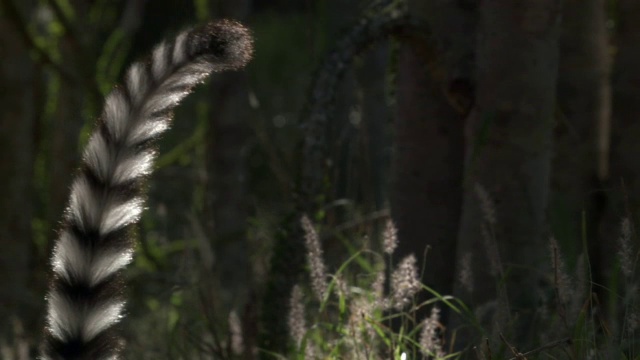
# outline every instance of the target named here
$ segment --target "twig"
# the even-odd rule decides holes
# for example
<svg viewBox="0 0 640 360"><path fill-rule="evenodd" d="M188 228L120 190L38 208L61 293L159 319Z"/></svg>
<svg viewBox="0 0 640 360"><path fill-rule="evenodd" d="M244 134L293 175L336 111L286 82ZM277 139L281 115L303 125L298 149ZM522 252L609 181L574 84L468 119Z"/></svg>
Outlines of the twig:
<svg viewBox="0 0 640 360"><path fill-rule="evenodd" d="M483 353L481 353L477 346L474 346L473 349L476 355L477 359L478 360L486 360L486 359Z"/></svg>
<svg viewBox="0 0 640 360"><path fill-rule="evenodd" d="M489 340L488 338L485 338L485 344L487 349L488 359L491 360L492 358L492 354L490 345Z"/></svg>
<svg viewBox="0 0 640 360"><path fill-rule="evenodd" d="M556 298L557 298L558 314L563 321L564 326L568 331L569 327L567 317L566 310L561 298L560 291L559 277L560 277L559 273L560 269L559 260L558 249L555 242L552 242L553 259L554 281L554 287Z"/></svg>
<svg viewBox="0 0 640 360"><path fill-rule="evenodd" d="M364 217L335 226L332 232L331 231L332 235L340 232L344 231L360 226L364 224L371 223L385 219L389 217L390 213L388 209L381 209L383 210L374 211L364 216Z"/></svg>
<svg viewBox="0 0 640 360"><path fill-rule="evenodd" d="M515 356L515 357L511 359L518 360L526 360L526 357L521 353L517 351L517 349L508 342L502 333L501 331L499 334L499 335L501 339L507 346L510 350Z"/></svg>
<svg viewBox="0 0 640 360"><path fill-rule="evenodd" d="M524 358L528 356L534 355L538 353L558 346L558 345L565 344L571 344L571 339L569 338L565 338L563 339L554 341L534 349L524 353L519 354L523 357L517 357L517 356L510 359L508 360L519 360Z"/></svg>

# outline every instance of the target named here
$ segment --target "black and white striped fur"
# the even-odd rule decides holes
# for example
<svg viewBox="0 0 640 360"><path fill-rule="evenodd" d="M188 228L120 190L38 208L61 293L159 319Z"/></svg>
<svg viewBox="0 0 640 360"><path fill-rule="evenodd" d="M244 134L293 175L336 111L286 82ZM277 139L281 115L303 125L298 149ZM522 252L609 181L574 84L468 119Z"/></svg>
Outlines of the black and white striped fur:
<svg viewBox="0 0 640 360"><path fill-rule="evenodd" d="M149 60L133 64L128 70L122 86L116 88L107 96L101 117L85 149L81 168L72 185L70 199L52 256L52 278L47 299L47 324L40 359L118 359L123 346L113 326L122 319L124 307L122 269L132 261L134 240L131 235L131 225L138 221L143 210L142 183L152 170L155 154L152 144L168 127L172 116L171 111L192 89L212 72L243 67L250 59L252 51L252 40L248 30L241 25L231 21L222 21L182 32L172 41L163 42L155 48Z"/></svg>

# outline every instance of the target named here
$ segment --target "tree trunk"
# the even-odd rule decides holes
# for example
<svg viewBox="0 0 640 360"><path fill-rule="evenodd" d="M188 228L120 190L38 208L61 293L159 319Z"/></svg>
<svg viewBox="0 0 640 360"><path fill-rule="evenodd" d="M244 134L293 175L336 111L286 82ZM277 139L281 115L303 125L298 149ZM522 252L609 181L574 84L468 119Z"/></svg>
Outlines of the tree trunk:
<svg viewBox="0 0 640 360"><path fill-rule="evenodd" d="M78 141L84 118L82 113L84 92L77 84L72 84L62 81L59 95L54 116L50 125L49 149L48 162L49 183L47 205L47 219L51 227L50 245L58 230L58 225L66 206L69 193L69 185L78 166L80 155L78 149Z"/></svg>
<svg viewBox="0 0 640 360"><path fill-rule="evenodd" d="M14 24L15 19L10 19L4 11L0 16L0 51L2 55L0 66L0 152L0 160L0 215L0 253L0 310L0 338L8 340L12 339L14 320L19 320L28 331L32 330L29 326L39 312L36 298L29 290L30 267L32 246L33 182L33 166L35 157L34 144L34 128L36 120L34 89L36 82L34 75L34 67L28 52ZM30 8L30 4L24 3L22 8Z"/></svg>
<svg viewBox="0 0 640 360"><path fill-rule="evenodd" d="M534 296L542 274L539 270L548 264L546 229L546 213L548 200L555 93L558 59L558 43L561 7L559 0L525 0L521 1L495 0L483 2L480 8L477 50L477 106L470 118L466 135L468 144L466 155L465 186L462 215L458 241L458 259L470 259L470 267L466 269L462 261L458 269L459 274L468 269L473 279L473 288L457 284L455 293L473 309L499 298L497 317L483 324L504 325L509 304L519 312L521 324L526 324L536 303ZM493 199L497 221L492 214L489 197Z"/></svg>
<svg viewBox="0 0 640 360"><path fill-rule="evenodd" d="M608 176L609 127L611 112L611 99L609 45L606 24L605 0L565 1L562 28L558 82L558 101L561 114L558 118L555 133L556 142L552 168L550 210L550 218L554 235L566 248L566 253L577 254L583 251L582 239L585 234L589 243L591 271L594 281L600 284L602 280L601 257L612 254L602 247L598 237L598 225L602 218L605 195L602 191L603 183ZM582 211L586 214L586 234L582 233Z"/></svg>
<svg viewBox="0 0 640 360"><path fill-rule="evenodd" d="M207 203L210 208L206 221L215 250L218 270L221 274L222 285L233 294L227 304L238 301L238 291L248 291L249 262L244 233L248 212L246 181L246 162L244 158L244 151L247 145L249 130L247 121L249 114L246 74L240 73L223 74L212 82L215 100L215 111L207 134L207 170L208 186Z"/></svg>
<svg viewBox="0 0 640 360"><path fill-rule="evenodd" d="M466 90L471 90L473 81L472 66L474 38L474 6L464 9L453 3L413 1L410 5L412 14L422 14L432 26L434 35L438 42L447 45L441 47L443 63L448 74L447 84L443 84L427 72L425 59L419 58L407 45L402 49L398 78L397 121L395 125L395 147L392 169L391 201L392 215L398 229L399 247L395 254L396 262L412 252L421 260L427 247L431 248L423 264L424 268L422 281L444 296L453 292L456 241L462 198L462 183L464 151L463 124L464 112L468 110L450 102L444 90L453 89L464 82ZM465 108L471 103L471 92L458 94Z"/></svg>
<svg viewBox="0 0 640 360"><path fill-rule="evenodd" d="M638 85L640 81L640 69L638 65L640 61L640 20L640 2L632 0L619 0L618 20L616 36L617 54L615 61L613 83L613 102L614 108L611 156L611 175L612 185L619 190L622 182L624 182L624 193L617 196L628 196L630 209L637 212L640 198L640 173L637 161L637 154L640 149L638 140L640 136L640 122L636 120L640 112L640 103L638 99ZM618 208L619 212L625 208Z"/></svg>
<svg viewBox="0 0 640 360"><path fill-rule="evenodd" d="M613 105L610 176L610 185L611 191L607 192L607 209L599 240L602 251L613 256L601 260L605 274L611 274L619 245L617 241L620 235L620 225L622 217L629 217L636 227L640 224L638 215L640 208L640 169L637 155L640 151L640 123L638 119L640 108L639 96L640 72L638 66L640 59L640 2L632 0L619 0L618 5L616 39L617 50L613 71L612 85L613 91ZM613 306L618 299L616 294L609 294L610 298L602 300ZM622 325L613 323L610 327L621 330ZM602 284L611 287L611 277ZM605 307L605 312L611 309Z"/></svg>
<svg viewBox="0 0 640 360"><path fill-rule="evenodd" d="M453 275L451 268L455 260L455 239L460 211L462 180L463 144L462 119L447 102L440 85L427 74L422 60L406 48L401 54L398 84L398 114L395 126L395 143L392 170L391 200L392 216L398 229L399 246L396 252L398 260L411 253L421 260L427 247L431 247L426 258L423 282L442 294L451 294Z"/></svg>
<svg viewBox="0 0 640 360"><path fill-rule="evenodd" d="M207 170L204 225L215 253L214 271L221 288L216 291L221 297L215 300L223 302L222 314L226 314L232 310L241 312L246 308L254 312L256 304L247 304L249 292L253 290L254 284L251 278L250 253L246 237L246 226L249 213L249 201L247 187L247 162L245 157L250 135L248 120L251 116L249 102L247 73L242 72L219 74L211 83L213 101L211 118L206 137L206 161L205 166ZM217 1L214 12L222 17L243 20L248 16L250 1L241 0ZM245 358L252 358L256 339L248 335L245 341L247 345ZM253 329L246 328L248 322L244 323L246 334L256 334L255 323L257 319L253 319Z"/></svg>
<svg viewBox="0 0 640 360"><path fill-rule="evenodd" d="M362 133L361 137L366 148L362 153L365 153L366 171L360 171L360 178L356 180L361 183L368 196L364 197L366 211L380 211L384 206L388 195L387 184L387 178L389 163L388 149L390 144L387 134L387 125L391 116L389 107L385 101L385 90L386 80L384 75L388 65L387 60L389 55L388 46L380 46L363 59L361 66L357 68L356 73L359 88L362 95L361 106L363 125L360 129Z"/></svg>

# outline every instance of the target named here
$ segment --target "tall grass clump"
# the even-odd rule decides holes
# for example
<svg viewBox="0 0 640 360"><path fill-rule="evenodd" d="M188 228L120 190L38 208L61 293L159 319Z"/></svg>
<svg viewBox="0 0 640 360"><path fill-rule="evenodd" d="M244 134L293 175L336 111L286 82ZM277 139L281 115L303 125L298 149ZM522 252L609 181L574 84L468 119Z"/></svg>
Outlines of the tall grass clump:
<svg viewBox="0 0 640 360"><path fill-rule="evenodd" d="M326 264L323 243L336 235L335 227L318 227L305 215L299 220L303 231L299 240L305 245L307 273L287 295L286 312L278 314L287 324L288 337L284 352L274 352L260 346L255 339L256 314L247 313L245 309L236 309L229 314L227 323L205 291L191 293L185 287L180 301L172 301L166 321L169 325L167 349L159 349L155 354L168 353L179 359L308 359L399 360L464 359L481 360L566 359L573 360L596 359L640 359L638 330L640 326L640 305L637 269L638 257L637 236L630 218L622 219L619 235L611 250L617 253L618 263L610 284L596 284L590 279L589 259L583 254L574 256L563 251L563 244L550 235L548 242L548 267L536 270L546 272L545 283L538 286L523 284L539 301L530 325L523 331L519 313L509 308L508 293L499 289L509 277L509 262L501 260L497 245L501 240L491 228L498 219L495 213L486 219L485 229L480 235L486 248L474 257L488 256L487 268L492 271L496 284L495 300L470 307L451 295L439 293L420 282L419 273L429 270L429 254L422 265L413 254L392 262L398 242L397 230L391 218L382 226L371 226L370 229L381 229L380 234L367 234L369 239L380 239L380 244L355 240L350 236L346 243L350 250L344 261L332 268ZM472 254L462 255L459 279L470 292L475 287L470 265L466 271L463 264L472 260ZM593 289L597 286L605 287L617 301L605 308ZM445 324L442 315L446 311L465 320L460 324ZM463 330L472 332L473 336L465 338L460 335ZM486 201L486 206L491 206L490 197L484 193ZM198 321L194 309L202 311Z"/></svg>
<svg viewBox="0 0 640 360"><path fill-rule="evenodd" d="M207 296L184 293L182 301L172 302L172 306L184 310L199 297L201 303L197 307L205 313L203 321L191 321L196 315L172 310L167 321L173 324L169 332L173 337L186 336L184 341L172 340L168 346L174 358L227 359L308 359L399 360L464 359L481 360L566 359L573 360L596 359L640 359L638 330L640 326L640 305L637 269L638 257L637 236L630 218L622 219L619 238L611 243L619 261L609 284L595 284L591 279L588 257L583 254L572 255L563 250L563 244L551 235L548 241L548 266L536 270L546 274L543 284L522 284L538 302L531 321L523 330L521 314L509 307L509 298L504 283L508 281L513 260L501 259L498 244L503 240L493 227L501 220L492 205L491 196L480 187L476 187L477 195L484 202L485 222L481 236L484 247L474 254L462 254L459 279L466 291L472 291L475 285L472 267L463 264L485 257L487 268L495 279L495 298L483 304L466 305L450 294L441 294L420 282L420 272L429 271L429 253L423 265L411 254L392 262L398 242L397 230L391 218L382 226L372 226L367 229L381 229L379 233L367 233L368 239L379 239L380 245L347 236L345 260L332 267L327 265L324 243L339 236L337 227L320 227L304 215L299 219L302 232L299 240L306 249L306 273L287 295L286 312L276 314L286 323L287 337L284 351L275 352L257 344L251 325L256 323L257 315L238 309L228 315L228 323L225 327L223 313L216 314L215 303ZM595 287L605 287L616 301L605 307L595 294ZM460 324L444 324L444 311L464 319ZM473 336L460 336L464 332L470 332Z"/></svg>
<svg viewBox="0 0 640 360"><path fill-rule="evenodd" d="M640 302L637 270L638 256L637 238L630 218L623 219L620 226L620 235L617 242L612 241L611 251L617 253L617 266L610 272L608 283L598 284L592 281L586 243L582 253L567 255L553 235L548 238L548 268L530 269L530 271L543 271L546 275L542 284L519 284L539 303L533 314L533 320L523 328L521 314L509 308L509 295L504 285L509 279L511 269L509 263L518 263L512 259L502 260L498 245L502 240L493 229L499 221L491 196L482 186L475 184L475 190L484 221L481 235L486 255L488 269L496 284L495 299L483 304L476 304L471 310L468 323L461 326L472 329L473 335L469 344L460 344L462 358L490 360L499 359L640 359L638 331ZM460 260L458 279L464 290L472 293L474 284L470 265L464 266L474 260L472 254L464 254ZM607 299L598 298L597 293L609 294ZM454 335L458 329L449 329Z"/></svg>
<svg viewBox="0 0 640 360"><path fill-rule="evenodd" d="M303 216L301 221L304 233L309 271L308 284L298 284L292 289L289 305L288 320L291 346L288 354L272 355L279 358L296 359L446 359L458 357L447 347L445 327L440 323L440 306L453 306L451 297L440 296L420 283L418 265L415 255L410 255L401 260L396 266L392 266L390 260L398 241L396 228L391 220L387 221L382 234L373 238L382 238L382 255L364 247L353 251L348 259L332 273L327 272L321 247L321 234L307 217ZM416 303L418 293L429 290L436 295L422 303ZM417 310L423 307L431 308L429 315L421 320L417 318Z"/></svg>

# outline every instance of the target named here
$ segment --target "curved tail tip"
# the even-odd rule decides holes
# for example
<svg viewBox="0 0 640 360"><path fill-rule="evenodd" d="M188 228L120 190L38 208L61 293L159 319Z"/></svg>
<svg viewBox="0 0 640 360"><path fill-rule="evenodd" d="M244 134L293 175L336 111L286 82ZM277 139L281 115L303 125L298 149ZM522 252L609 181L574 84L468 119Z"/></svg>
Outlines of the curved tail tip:
<svg viewBox="0 0 640 360"><path fill-rule="evenodd" d="M236 21L228 20L222 20L209 23L201 27L196 29L190 33L190 54L193 58L201 56L213 56L212 61L231 69L236 69L244 67L252 58L253 50L253 38L249 29Z"/></svg>

